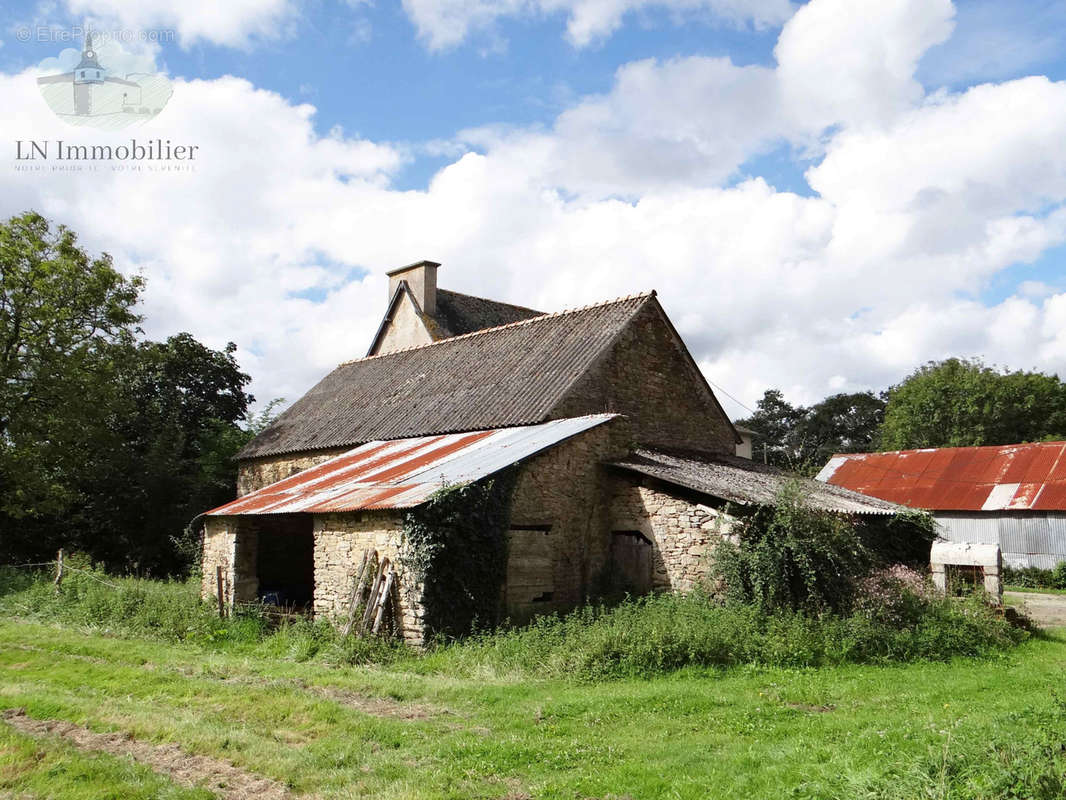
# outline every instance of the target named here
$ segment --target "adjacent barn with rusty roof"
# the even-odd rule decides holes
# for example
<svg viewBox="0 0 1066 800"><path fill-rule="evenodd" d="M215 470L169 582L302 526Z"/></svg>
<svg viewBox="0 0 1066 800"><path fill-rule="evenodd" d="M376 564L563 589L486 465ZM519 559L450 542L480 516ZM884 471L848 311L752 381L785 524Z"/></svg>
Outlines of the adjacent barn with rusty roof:
<svg viewBox="0 0 1066 800"><path fill-rule="evenodd" d="M952 541L1000 545L1006 564L1049 568L1066 558L1066 442L1043 442L996 446L945 448L834 455L817 476L821 481L896 503L933 512L944 537Z"/></svg>

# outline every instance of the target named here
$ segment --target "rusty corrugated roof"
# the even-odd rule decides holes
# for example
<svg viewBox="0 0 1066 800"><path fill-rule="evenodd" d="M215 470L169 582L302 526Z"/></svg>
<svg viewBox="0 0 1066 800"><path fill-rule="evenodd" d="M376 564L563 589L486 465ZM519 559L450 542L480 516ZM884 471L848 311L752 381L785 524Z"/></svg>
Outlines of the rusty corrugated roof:
<svg viewBox="0 0 1066 800"><path fill-rule="evenodd" d="M819 480L903 505L933 511L994 511L1007 510L1066 511L1066 441L995 446L948 448L834 455L818 475Z"/></svg>
<svg viewBox="0 0 1066 800"><path fill-rule="evenodd" d="M237 453L241 459L354 445L371 441L533 424L545 421L565 394L653 296L654 292L562 312L541 316L416 347L341 364Z"/></svg>
<svg viewBox="0 0 1066 800"><path fill-rule="evenodd" d="M469 482L486 477L616 417L611 413L550 421L537 425L384 441L371 442L208 512L207 515L224 516L248 514L321 513L393 508L407 508L419 505L444 486Z"/></svg>
<svg viewBox="0 0 1066 800"><path fill-rule="evenodd" d="M805 490L807 500L814 508L845 513L890 515L904 510L898 505L834 486L822 484L775 467L731 455L645 449L638 449L633 455L612 465L625 470L637 473L734 503L765 505L772 504L789 481L798 481Z"/></svg>

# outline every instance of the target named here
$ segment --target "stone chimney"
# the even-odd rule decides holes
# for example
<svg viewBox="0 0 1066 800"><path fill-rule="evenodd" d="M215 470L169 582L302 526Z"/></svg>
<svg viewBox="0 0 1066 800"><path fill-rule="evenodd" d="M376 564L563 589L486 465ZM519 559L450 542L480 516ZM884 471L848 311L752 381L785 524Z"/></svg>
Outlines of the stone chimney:
<svg viewBox="0 0 1066 800"><path fill-rule="evenodd" d="M389 280L389 301L393 296L401 281L405 281L422 311L430 316L436 313L437 271L440 263L424 260L388 272Z"/></svg>

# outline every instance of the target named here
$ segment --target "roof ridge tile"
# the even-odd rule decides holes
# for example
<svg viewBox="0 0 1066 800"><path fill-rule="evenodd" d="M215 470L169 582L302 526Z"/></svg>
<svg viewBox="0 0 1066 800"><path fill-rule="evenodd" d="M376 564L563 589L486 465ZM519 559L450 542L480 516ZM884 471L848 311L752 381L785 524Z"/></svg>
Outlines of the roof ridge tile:
<svg viewBox="0 0 1066 800"><path fill-rule="evenodd" d="M631 294L609 300L554 312L548 312L532 317L503 325L471 332L431 342L342 362L338 364L338 368L354 364L376 360L414 351L426 349L503 330L531 324L548 319L557 318L606 306L628 302L638 299L647 299L658 296L655 289L649 291Z"/></svg>

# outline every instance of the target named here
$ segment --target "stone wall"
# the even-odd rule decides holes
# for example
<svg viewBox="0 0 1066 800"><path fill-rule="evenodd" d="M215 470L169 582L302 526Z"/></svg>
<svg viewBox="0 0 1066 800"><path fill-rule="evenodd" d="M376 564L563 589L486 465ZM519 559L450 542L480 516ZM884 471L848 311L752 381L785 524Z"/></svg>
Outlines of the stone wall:
<svg viewBox="0 0 1066 800"><path fill-rule="evenodd" d="M402 513L398 511L373 511L315 515L314 522L315 597L314 612L316 618L329 619L341 625L347 619L352 591L364 551L376 550L380 559L388 557L397 573L397 589L394 599L399 603L395 620L406 642L417 645L423 642L423 609L421 601L421 587L403 567L401 550L403 538Z"/></svg>
<svg viewBox="0 0 1066 800"><path fill-rule="evenodd" d="M552 576L550 592L551 599L532 603L532 597L523 599L510 597L507 612L513 619L522 619L534 613L568 610L580 604L592 592L606 565L609 539L607 533L609 476L601 463L625 457L632 445L630 430L625 419L615 419L568 440L523 464L519 469L513 498L510 536L536 536L538 528L547 530ZM516 552L535 552L544 548L515 547ZM512 577L521 572L521 565L508 565Z"/></svg>
<svg viewBox="0 0 1066 800"><path fill-rule="evenodd" d="M589 370L550 414L554 418L577 416L591 413L616 412L626 415L632 426L634 438L641 444L697 449L734 455L737 442L729 421L714 399L713 395L656 301L651 301L638 313L606 355Z"/></svg>
<svg viewBox="0 0 1066 800"><path fill-rule="evenodd" d="M706 581L713 559L713 550L723 537L729 535L733 519L717 509L648 485L638 478L620 475L612 477L610 527L612 531L638 531L653 544L653 588L658 591L687 592Z"/></svg>
<svg viewBox="0 0 1066 800"><path fill-rule="evenodd" d="M309 452L277 455L244 460L238 463L237 490L238 497L250 493L309 468L350 450L350 446Z"/></svg>
<svg viewBox="0 0 1066 800"><path fill-rule="evenodd" d="M228 608L235 602L250 602L256 600L258 584L256 576L256 532L247 519L239 517L207 517L205 524L203 551L201 596L206 599L217 598L217 567L222 567L223 601Z"/></svg>

